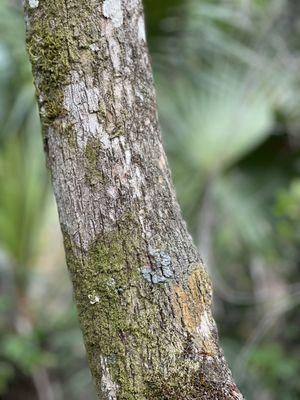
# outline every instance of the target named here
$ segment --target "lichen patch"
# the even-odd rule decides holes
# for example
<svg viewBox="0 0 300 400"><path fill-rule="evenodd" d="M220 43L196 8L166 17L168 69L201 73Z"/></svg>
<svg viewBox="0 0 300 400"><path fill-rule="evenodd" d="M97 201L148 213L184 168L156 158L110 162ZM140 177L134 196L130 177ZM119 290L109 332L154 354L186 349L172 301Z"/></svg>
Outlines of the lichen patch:
<svg viewBox="0 0 300 400"><path fill-rule="evenodd" d="M146 37L145 24L144 19L141 15L138 20L138 39L143 42L146 42Z"/></svg>
<svg viewBox="0 0 300 400"><path fill-rule="evenodd" d="M88 295L88 298L91 305L93 305L100 302L100 297L96 295Z"/></svg>
<svg viewBox="0 0 300 400"><path fill-rule="evenodd" d="M103 15L107 18L111 19L112 23L113 23L114 27L118 28L119 27L123 24L123 13L122 9L121 0L105 0L103 4Z"/></svg>
<svg viewBox="0 0 300 400"><path fill-rule="evenodd" d="M113 381L110 374L107 364L107 361L105 357L100 357L101 371L102 371L101 386L102 392L107 395L107 399L112 400L117 400L117 394L116 396L117 390L117 386Z"/></svg>
<svg viewBox="0 0 300 400"><path fill-rule="evenodd" d="M170 279L174 278L174 274L171 257L166 252L162 251L158 251L150 250L149 253L150 256L153 261L153 266L145 266L140 269L140 271L145 280L152 284L167 283Z"/></svg>
<svg viewBox="0 0 300 400"><path fill-rule="evenodd" d="M178 320L183 322L186 328L192 335L199 334L198 331L200 325L201 327L202 316L205 311L205 297L203 294L204 288L206 291L207 280L207 273L203 273L203 267L199 266L193 270L188 278L187 287L175 284L172 288L173 292L173 305L176 316Z"/></svg>
<svg viewBox="0 0 300 400"><path fill-rule="evenodd" d="M201 316L199 326L197 327L197 331L201 337L205 338L209 338L211 335L211 330L210 323L208 315L206 311L205 310Z"/></svg>
<svg viewBox="0 0 300 400"><path fill-rule="evenodd" d="M29 7L33 9L38 7L39 5L39 0L29 0Z"/></svg>

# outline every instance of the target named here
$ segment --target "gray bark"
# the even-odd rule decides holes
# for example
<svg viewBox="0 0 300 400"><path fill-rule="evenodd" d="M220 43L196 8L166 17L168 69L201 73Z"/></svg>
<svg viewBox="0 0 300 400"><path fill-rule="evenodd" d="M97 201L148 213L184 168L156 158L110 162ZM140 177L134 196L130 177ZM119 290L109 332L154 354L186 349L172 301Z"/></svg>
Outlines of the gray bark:
<svg viewBox="0 0 300 400"><path fill-rule="evenodd" d="M63 232L68 266L73 283L76 303L90 366L99 398L107 400L202 399L242 399L219 347L216 328L211 313L211 283L181 216L174 192L160 134L151 67L146 43L143 11L141 0L26 0L25 11L27 30L27 45L33 69L43 129L43 138Z"/></svg>

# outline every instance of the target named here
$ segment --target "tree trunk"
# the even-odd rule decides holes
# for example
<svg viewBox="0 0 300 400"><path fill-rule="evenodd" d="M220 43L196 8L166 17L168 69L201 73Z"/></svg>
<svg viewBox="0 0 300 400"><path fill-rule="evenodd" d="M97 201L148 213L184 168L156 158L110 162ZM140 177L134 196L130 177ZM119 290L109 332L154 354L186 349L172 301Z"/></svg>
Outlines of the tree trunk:
<svg viewBox="0 0 300 400"><path fill-rule="evenodd" d="M211 313L211 284L182 218L175 196L159 130L152 74L146 42L142 4L140 0L26 0L25 13L27 28L27 45L33 69L43 129L43 139L54 188L64 240L68 266L73 283L76 302L90 367L99 398L107 400L210 399L242 399L218 345L217 331Z"/></svg>

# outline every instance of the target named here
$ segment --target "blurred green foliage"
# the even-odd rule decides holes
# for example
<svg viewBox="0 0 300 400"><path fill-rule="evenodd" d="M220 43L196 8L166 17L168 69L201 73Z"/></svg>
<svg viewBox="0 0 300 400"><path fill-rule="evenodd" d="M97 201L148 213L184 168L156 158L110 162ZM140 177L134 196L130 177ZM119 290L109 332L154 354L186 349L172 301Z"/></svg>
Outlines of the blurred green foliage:
<svg viewBox="0 0 300 400"><path fill-rule="evenodd" d="M216 0L160 1L146 0L148 36L154 67L163 135L180 203L187 222L213 279L215 290L214 310L227 359L246 398L250 400L300 399L299 375L300 371L299 321L300 277L299 267L300 215L300 157L299 38L300 16L297 2L290 0L230 0L222 2ZM0 0L0 316L0 395L2 399L75 400L95 398L92 387L65 266L56 212L44 163L38 117L31 74L24 43L24 24L18 1Z"/></svg>

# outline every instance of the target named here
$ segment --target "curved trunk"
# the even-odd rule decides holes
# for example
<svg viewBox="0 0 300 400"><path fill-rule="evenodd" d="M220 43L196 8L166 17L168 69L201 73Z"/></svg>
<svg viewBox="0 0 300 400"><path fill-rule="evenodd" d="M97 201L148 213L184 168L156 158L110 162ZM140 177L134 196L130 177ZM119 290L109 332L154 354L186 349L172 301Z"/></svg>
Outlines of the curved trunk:
<svg viewBox="0 0 300 400"><path fill-rule="evenodd" d="M216 328L211 313L211 284L180 214L173 189L159 130L152 75L145 37L143 10L141 0L39 0L26 0L27 45L33 69L39 103L45 149L52 178L64 238L67 261L73 283L76 302L91 370L100 399L178 399L242 399L219 348Z"/></svg>

